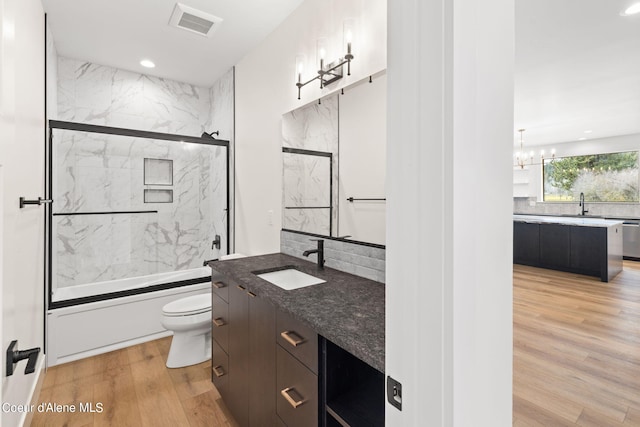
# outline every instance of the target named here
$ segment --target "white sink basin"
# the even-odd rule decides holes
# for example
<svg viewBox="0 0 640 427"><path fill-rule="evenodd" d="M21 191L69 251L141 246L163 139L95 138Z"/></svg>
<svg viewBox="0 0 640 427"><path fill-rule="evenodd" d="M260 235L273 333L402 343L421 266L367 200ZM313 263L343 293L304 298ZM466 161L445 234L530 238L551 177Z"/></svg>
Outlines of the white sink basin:
<svg viewBox="0 0 640 427"><path fill-rule="evenodd" d="M318 284L325 283L325 280L320 279L300 271L292 268L291 268L259 274L257 276L285 290L292 290Z"/></svg>

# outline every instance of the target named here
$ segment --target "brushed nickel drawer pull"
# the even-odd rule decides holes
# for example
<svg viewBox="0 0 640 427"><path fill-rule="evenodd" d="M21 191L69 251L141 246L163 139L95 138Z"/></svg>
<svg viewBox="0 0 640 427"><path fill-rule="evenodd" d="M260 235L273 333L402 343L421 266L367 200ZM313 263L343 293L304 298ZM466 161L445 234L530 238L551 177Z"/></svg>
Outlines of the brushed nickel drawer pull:
<svg viewBox="0 0 640 427"><path fill-rule="evenodd" d="M294 388L290 387L288 387L280 391L281 394L288 402L294 409L303 404L305 401L304 399L297 401L291 397L292 396L288 393L292 390L294 390Z"/></svg>
<svg viewBox="0 0 640 427"><path fill-rule="evenodd" d="M250 291L246 293L251 297L256 297L256 294L252 292L251 293Z"/></svg>
<svg viewBox="0 0 640 427"><path fill-rule="evenodd" d="M213 319L213 322L216 327L220 327L226 325L226 323L223 318L217 318Z"/></svg>
<svg viewBox="0 0 640 427"><path fill-rule="evenodd" d="M225 373L221 366L220 365L213 367L213 371L216 376L217 377L221 377L225 375Z"/></svg>
<svg viewBox="0 0 640 427"><path fill-rule="evenodd" d="M237 288L243 291L246 289L246 288L240 285L236 285Z"/></svg>
<svg viewBox="0 0 640 427"><path fill-rule="evenodd" d="M283 331L280 335L290 344L295 347L305 342L306 340L302 337L301 337L294 332L292 331Z"/></svg>
<svg viewBox="0 0 640 427"><path fill-rule="evenodd" d="M213 285L216 289L220 289L226 287L226 284L223 282L219 281L217 282L213 282Z"/></svg>

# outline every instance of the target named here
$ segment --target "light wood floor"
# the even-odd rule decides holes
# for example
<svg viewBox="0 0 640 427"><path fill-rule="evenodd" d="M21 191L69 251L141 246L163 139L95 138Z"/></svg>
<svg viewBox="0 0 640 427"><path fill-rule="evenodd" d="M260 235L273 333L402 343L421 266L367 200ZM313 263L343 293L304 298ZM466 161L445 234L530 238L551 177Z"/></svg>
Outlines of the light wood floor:
<svg viewBox="0 0 640 427"><path fill-rule="evenodd" d="M595 278L529 267L514 265L514 321L513 426L640 426L640 263L625 261L624 271L609 283L604 283Z"/></svg>
<svg viewBox="0 0 640 427"><path fill-rule="evenodd" d="M640 426L640 263L625 262L624 271L608 284L595 278L536 268L514 265L514 327L513 426L595 426L599 427ZM51 368L47 371L39 401L63 404L85 402L104 403L104 412L100 414L83 413L35 414L32 426L96 426L211 427L236 425L210 380L210 362L186 368L169 370L164 366L170 343L168 338Z"/></svg>
<svg viewBox="0 0 640 427"><path fill-rule="evenodd" d="M102 413L35 413L31 426L62 427L114 426L119 427L133 426L165 427L201 427L236 426L210 379L211 366L209 362L185 368L167 369L165 363L170 345L170 337L51 368L46 372L39 402L64 404L95 403L101 402L105 407Z"/></svg>

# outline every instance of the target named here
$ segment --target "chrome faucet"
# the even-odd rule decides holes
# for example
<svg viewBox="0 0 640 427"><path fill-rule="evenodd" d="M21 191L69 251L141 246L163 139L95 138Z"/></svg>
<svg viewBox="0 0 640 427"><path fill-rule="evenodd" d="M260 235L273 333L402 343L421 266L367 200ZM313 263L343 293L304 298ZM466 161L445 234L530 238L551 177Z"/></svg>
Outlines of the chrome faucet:
<svg viewBox="0 0 640 427"><path fill-rule="evenodd" d="M584 215L590 211L586 210L585 209L585 205L584 194L582 191L580 194L580 198L579 205L581 208L581 214L579 215L586 216Z"/></svg>
<svg viewBox="0 0 640 427"><path fill-rule="evenodd" d="M324 239L309 239L317 242L317 248L312 250L307 250L303 252L303 257L307 257L312 254L317 253L317 263L318 269L323 269L325 261L324 258Z"/></svg>

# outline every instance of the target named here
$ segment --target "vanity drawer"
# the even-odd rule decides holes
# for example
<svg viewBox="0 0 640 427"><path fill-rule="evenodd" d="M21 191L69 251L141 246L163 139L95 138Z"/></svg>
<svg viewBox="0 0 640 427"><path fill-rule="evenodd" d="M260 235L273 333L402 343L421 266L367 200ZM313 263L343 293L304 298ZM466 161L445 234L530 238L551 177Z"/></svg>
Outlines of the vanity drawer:
<svg viewBox="0 0 640 427"><path fill-rule="evenodd" d="M212 310L212 338L222 347L225 352L228 352L228 337L229 333L228 318L228 304L223 299L216 295L213 295Z"/></svg>
<svg viewBox="0 0 640 427"><path fill-rule="evenodd" d="M291 427L300 426L318 426L318 379L316 375L281 347L277 346L277 365L276 369L277 375L276 406L278 415L286 425Z"/></svg>
<svg viewBox="0 0 640 427"><path fill-rule="evenodd" d="M212 371L212 382L224 400L228 396L229 372L229 362L227 353L215 342L212 342L212 357L211 361Z"/></svg>
<svg viewBox="0 0 640 427"><path fill-rule="evenodd" d="M317 375L318 369L318 336L316 332L304 325L299 321L278 310L276 322L276 338L279 345L290 353L299 360Z"/></svg>
<svg viewBox="0 0 640 427"><path fill-rule="evenodd" d="M217 295L221 298L226 302L228 302L228 290L230 283L226 276L218 272L212 268L212 290L213 294Z"/></svg>

